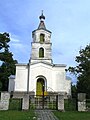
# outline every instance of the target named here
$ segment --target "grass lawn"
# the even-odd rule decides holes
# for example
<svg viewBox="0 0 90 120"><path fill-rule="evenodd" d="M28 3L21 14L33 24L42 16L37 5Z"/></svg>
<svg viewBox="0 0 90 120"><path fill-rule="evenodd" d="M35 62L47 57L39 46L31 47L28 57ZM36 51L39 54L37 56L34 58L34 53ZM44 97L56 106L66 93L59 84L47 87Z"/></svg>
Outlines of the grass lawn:
<svg viewBox="0 0 90 120"><path fill-rule="evenodd" d="M74 111L70 112L63 112L55 111L54 113L57 117L58 118L60 119L58 120L90 120L90 112L72 112Z"/></svg>
<svg viewBox="0 0 90 120"><path fill-rule="evenodd" d="M35 115L34 111L13 111L15 110L11 111L12 110L8 111L0 111L0 120L33 120L33 118Z"/></svg>

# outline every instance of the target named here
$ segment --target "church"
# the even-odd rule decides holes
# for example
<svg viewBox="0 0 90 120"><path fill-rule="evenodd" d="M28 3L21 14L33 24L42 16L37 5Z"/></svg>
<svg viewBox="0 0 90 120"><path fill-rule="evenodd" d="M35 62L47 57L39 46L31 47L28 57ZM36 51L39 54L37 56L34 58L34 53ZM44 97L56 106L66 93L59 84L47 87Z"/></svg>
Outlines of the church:
<svg viewBox="0 0 90 120"><path fill-rule="evenodd" d="M31 52L30 59L28 64L16 64L16 75L11 75L9 78L9 84L8 91L10 92L29 93L29 94L33 92L36 95L43 95L43 91L44 91L44 95L47 95L55 93L62 93L62 92L67 95L71 95L71 80L70 78L66 76L66 72L65 71L66 65L64 64L54 64L52 58L52 48L51 35L51 31L48 30L45 25L45 17L42 12L41 16L39 16L40 22L37 29L33 31L32 32Z"/></svg>

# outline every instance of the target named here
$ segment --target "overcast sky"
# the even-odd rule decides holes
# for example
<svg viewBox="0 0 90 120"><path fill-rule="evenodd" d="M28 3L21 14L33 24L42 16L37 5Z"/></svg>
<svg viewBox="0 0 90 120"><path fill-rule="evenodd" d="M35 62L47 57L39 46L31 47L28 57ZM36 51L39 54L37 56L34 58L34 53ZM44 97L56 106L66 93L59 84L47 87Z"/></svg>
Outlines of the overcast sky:
<svg viewBox="0 0 90 120"><path fill-rule="evenodd" d="M46 18L45 21L46 28L52 32L52 36L51 40L52 44L52 54L53 62L55 63L66 64L68 68L68 66L75 66L75 56L78 55L78 51L82 48L83 48L88 44L90 43L90 0L0 0L0 32L6 32L10 33L11 42L10 43L10 49L13 53L14 55L14 59L17 59L19 63L27 63L30 57L31 46L32 36L32 31L36 29L37 29L38 26L40 21L39 22L39 17L41 14L41 10L43 10Z"/></svg>

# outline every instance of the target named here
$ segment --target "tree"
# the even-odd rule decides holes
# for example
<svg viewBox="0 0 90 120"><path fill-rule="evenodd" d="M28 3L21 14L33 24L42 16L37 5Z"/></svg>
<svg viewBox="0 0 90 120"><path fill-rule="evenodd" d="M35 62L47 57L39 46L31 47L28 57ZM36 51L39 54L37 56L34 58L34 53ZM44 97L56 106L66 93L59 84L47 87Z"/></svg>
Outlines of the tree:
<svg viewBox="0 0 90 120"><path fill-rule="evenodd" d="M76 85L71 85L72 98L76 98L77 96L77 92Z"/></svg>
<svg viewBox="0 0 90 120"><path fill-rule="evenodd" d="M86 46L85 49L81 49L79 52L79 56L76 56L75 62L76 61L77 62L77 66L75 67L70 67L69 66L68 71L76 75L77 77L77 81L78 79L77 84L77 92L82 92L86 93L89 98L90 98L90 44Z"/></svg>
<svg viewBox="0 0 90 120"><path fill-rule="evenodd" d="M0 90L4 90L2 91L8 90L8 78L12 73L14 76L15 72L15 65L17 62L17 61L13 59L13 55L9 50L10 45L9 47L10 38L8 33L3 33L1 34L0 32L0 59L1 63L0 70Z"/></svg>

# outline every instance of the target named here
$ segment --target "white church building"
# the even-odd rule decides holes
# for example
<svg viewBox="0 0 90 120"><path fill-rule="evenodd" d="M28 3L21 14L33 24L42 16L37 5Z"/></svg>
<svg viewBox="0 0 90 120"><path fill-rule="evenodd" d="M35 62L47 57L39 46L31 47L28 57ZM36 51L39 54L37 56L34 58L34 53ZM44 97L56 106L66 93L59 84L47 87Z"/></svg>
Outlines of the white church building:
<svg viewBox="0 0 90 120"><path fill-rule="evenodd" d="M11 92L11 91L16 92L25 92L29 93L33 92L36 95L42 95L43 93L43 88L44 90L44 95L47 95L51 93L60 93L62 92L68 95L72 94L71 93L71 80L70 78L66 76L66 72L65 71L66 65L64 64L54 64L52 58L52 48L51 37L51 33L50 31L46 29L45 22L44 24L45 17L42 12L40 18L39 16L40 22L38 28L32 32L31 52L30 59L28 64L16 64L16 75L11 75L9 78L9 84L8 91Z"/></svg>

